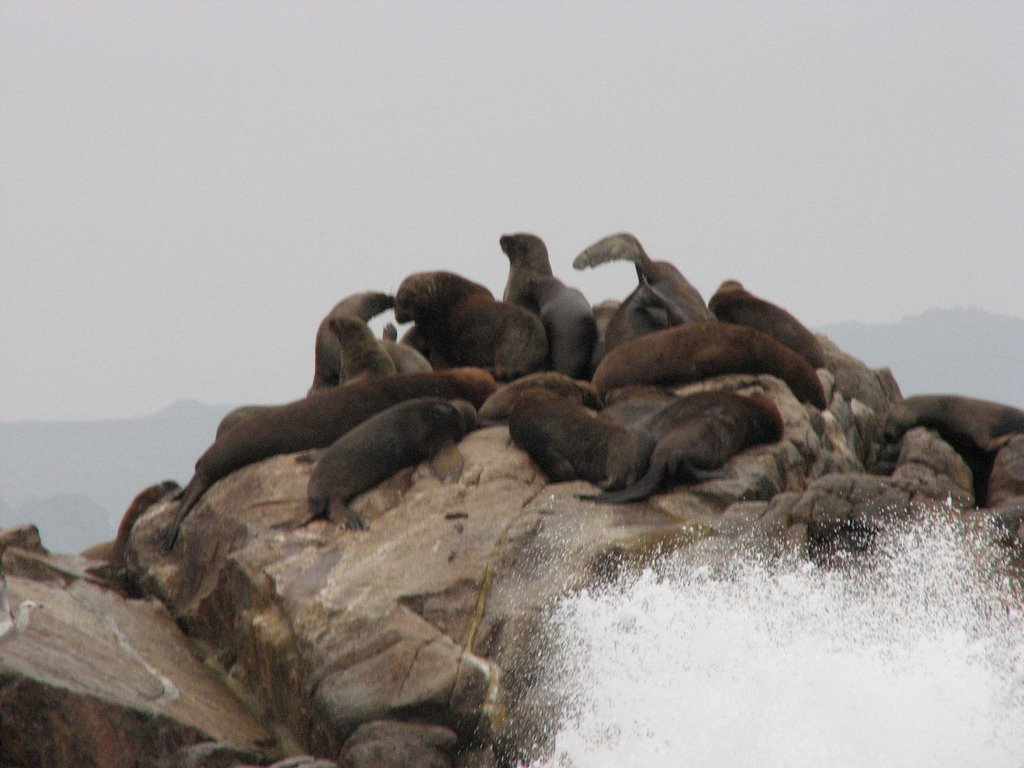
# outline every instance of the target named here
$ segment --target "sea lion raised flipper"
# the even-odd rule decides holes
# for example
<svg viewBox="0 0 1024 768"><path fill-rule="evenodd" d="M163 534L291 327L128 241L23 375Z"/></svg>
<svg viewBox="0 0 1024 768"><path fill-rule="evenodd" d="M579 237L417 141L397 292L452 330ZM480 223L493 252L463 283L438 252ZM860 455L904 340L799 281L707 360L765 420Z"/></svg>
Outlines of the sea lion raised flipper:
<svg viewBox="0 0 1024 768"><path fill-rule="evenodd" d="M443 482L456 482L461 476L465 462L464 456L455 443L451 442L438 450L430 460L429 464L432 474L439 480Z"/></svg>
<svg viewBox="0 0 1024 768"><path fill-rule="evenodd" d="M636 237L628 233L618 233L604 238L594 243L579 254L573 261L573 268L579 270L590 268L612 261L631 261L636 265L638 276L642 272L650 276L651 270L651 260Z"/></svg>

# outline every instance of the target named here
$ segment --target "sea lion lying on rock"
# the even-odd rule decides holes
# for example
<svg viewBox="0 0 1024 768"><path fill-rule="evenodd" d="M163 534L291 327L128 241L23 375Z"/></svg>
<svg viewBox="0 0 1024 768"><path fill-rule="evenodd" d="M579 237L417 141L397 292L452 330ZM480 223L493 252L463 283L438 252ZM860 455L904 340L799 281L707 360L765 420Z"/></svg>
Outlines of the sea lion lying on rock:
<svg viewBox="0 0 1024 768"><path fill-rule="evenodd" d="M582 479L608 489L620 488L633 483L644 471L655 441L645 432L627 429L602 419L580 404L543 389L529 389L520 394L509 417L509 431L516 445L526 451L552 481L558 482Z"/></svg>
<svg viewBox="0 0 1024 768"><path fill-rule="evenodd" d="M361 493L375 486L404 467L412 466L437 455L442 449L451 448L467 433L476 426L476 409L466 400L450 400L434 397L412 398L390 407L364 421L340 437L321 453L314 467L308 484L309 518L303 524L315 519L327 517L349 529L364 529L368 527L362 517L348 506L348 502ZM455 473L461 470L461 466L450 468Z"/></svg>
<svg viewBox="0 0 1024 768"><path fill-rule="evenodd" d="M571 378L563 374L552 371L544 371L527 375L516 380L499 386L495 393L488 398L478 411L481 422L498 422L507 420L512 409L521 394L532 388L545 389L586 407L595 409L599 407L599 400L591 382Z"/></svg>
<svg viewBox="0 0 1024 768"><path fill-rule="evenodd" d="M651 260L635 236L627 233L619 233L602 239L589 247L577 256L573 263L574 269L583 269L615 260L628 260L635 264L639 284L617 309L604 334L604 349L607 353L626 340L669 327L686 323L715 321L715 317L708 308L699 293L670 262Z"/></svg>
<svg viewBox="0 0 1024 768"><path fill-rule="evenodd" d="M997 452L1016 434L1024 433L1024 411L1006 404L947 394L913 395L892 406L886 415L884 435L887 442L893 443L901 439L904 433L915 427L923 427L935 430L951 446L958 452L973 474L975 500L978 506L985 506L988 501L988 484Z"/></svg>
<svg viewBox="0 0 1024 768"><path fill-rule="evenodd" d="M214 482L239 468L274 455L326 447L371 416L395 404L416 397L430 396L467 400L477 408L496 388L496 383L489 373L479 368L467 367L432 373L398 374L315 391L303 399L253 415L219 437L197 461L194 475L184 490L182 500L173 522L165 535L164 548L170 550L177 539L182 522L201 496Z"/></svg>
<svg viewBox="0 0 1024 768"><path fill-rule="evenodd" d="M723 282L708 303L708 307L720 321L751 327L764 332L773 338L799 354L814 368L825 367L825 355L815 335L786 310L748 292L738 280L728 280Z"/></svg>
<svg viewBox="0 0 1024 768"><path fill-rule="evenodd" d="M823 388L814 368L798 354L758 330L728 323L692 323L650 333L624 342L608 353L596 370L592 382L602 400L614 388L632 385L672 385L689 383L719 375L735 373L770 374L784 380L797 398L822 410L827 406Z"/></svg>
<svg viewBox="0 0 1024 768"><path fill-rule="evenodd" d="M747 397L725 392L711 391L684 396L644 421L641 428L657 439L646 474L637 482L621 490L581 497L604 503L630 502L645 499L660 489L665 489L681 483L711 479L723 476L722 466L733 456L751 446L779 441L783 433L783 421L776 405L765 397Z"/></svg>
<svg viewBox="0 0 1024 768"><path fill-rule="evenodd" d="M395 295L395 319L401 323L413 321L418 334L429 350L431 363L437 367L436 358L445 361L448 365L477 366L490 370L498 380L510 380L544 368L548 358L548 345L544 327L539 317L522 307L497 301L487 288L451 272L438 271L412 274L403 281Z"/></svg>

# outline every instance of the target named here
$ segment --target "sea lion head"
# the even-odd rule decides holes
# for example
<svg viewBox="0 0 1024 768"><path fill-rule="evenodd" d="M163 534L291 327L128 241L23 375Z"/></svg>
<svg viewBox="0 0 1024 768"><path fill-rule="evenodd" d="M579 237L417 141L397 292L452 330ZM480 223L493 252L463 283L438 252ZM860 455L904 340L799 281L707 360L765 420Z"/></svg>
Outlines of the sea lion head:
<svg viewBox="0 0 1024 768"><path fill-rule="evenodd" d="M517 233L500 236L499 242L501 249L506 255L513 267L524 267L539 274L548 276L552 275L547 248L542 240L537 236L526 233Z"/></svg>
<svg viewBox="0 0 1024 768"><path fill-rule="evenodd" d="M488 289L455 273L443 271L415 273L406 277L399 286L394 298L394 314L397 322L402 323L413 321L421 322L434 311L445 310L467 296L474 294L482 294L494 298Z"/></svg>

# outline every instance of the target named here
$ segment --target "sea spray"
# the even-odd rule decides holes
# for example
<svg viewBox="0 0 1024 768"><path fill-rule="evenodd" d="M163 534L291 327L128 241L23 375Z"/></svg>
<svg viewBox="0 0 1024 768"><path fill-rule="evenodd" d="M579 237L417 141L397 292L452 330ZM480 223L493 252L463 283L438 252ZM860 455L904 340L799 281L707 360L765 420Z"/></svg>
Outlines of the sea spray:
<svg viewBox="0 0 1024 768"><path fill-rule="evenodd" d="M1017 580L1007 575L1006 552L947 519L898 526L876 541L872 556L841 557L825 567L801 558L769 558L750 549L726 558L672 557L601 591L584 592L564 600L555 610L551 627L557 646L546 681L559 698L563 718L555 728L549 756L534 763L534 768L722 766L859 768L871 766L1019 768L1024 762L1024 620Z"/></svg>

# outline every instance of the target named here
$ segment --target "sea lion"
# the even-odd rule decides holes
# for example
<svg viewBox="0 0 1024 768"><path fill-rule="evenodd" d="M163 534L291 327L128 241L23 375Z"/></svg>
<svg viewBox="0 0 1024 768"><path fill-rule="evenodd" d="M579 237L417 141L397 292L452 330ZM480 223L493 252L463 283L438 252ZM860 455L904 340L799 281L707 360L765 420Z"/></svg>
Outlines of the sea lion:
<svg viewBox="0 0 1024 768"><path fill-rule="evenodd" d="M519 306L496 301L487 288L451 272L438 271L416 273L404 279L395 296L395 318L400 323L414 321L430 352L430 362L436 367L434 354L452 366L478 366L491 371L498 380L510 380L544 368L548 357L548 344L543 324L537 316Z"/></svg>
<svg viewBox="0 0 1024 768"><path fill-rule="evenodd" d="M607 299L592 307L595 319L597 334L592 350L588 373L590 379L606 352L605 339L608 325L623 302L617 300Z"/></svg>
<svg viewBox="0 0 1024 768"><path fill-rule="evenodd" d="M509 272L502 300L507 303L518 305L537 313L539 309L530 282L533 277L553 277L546 245L539 237L526 233L511 234L499 237L499 246L508 258L510 265Z"/></svg>
<svg viewBox="0 0 1024 768"><path fill-rule="evenodd" d="M166 480L143 489L137 494L129 505L122 517L115 539L89 548L81 553L83 557L98 560L105 560L109 565L109 569L104 567L105 574L112 578L117 578L126 565L124 555L130 533L137 519L152 506L158 502L173 495L181 490L177 482L170 480Z"/></svg>
<svg viewBox="0 0 1024 768"><path fill-rule="evenodd" d="M969 448L989 452L997 451L1013 434L1024 433L1024 411L1008 405L951 394L932 394L911 396L892 406L886 416L884 435L887 441L896 442L910 428L922 426L936 430L954 448Z"/></svg>
<svg viewBox="0 0 1024 768"><path fill-rule="evenodd" d="M480 422L496 422L506 420L521 393L531 388L541 388L552 392L589 408L597 409L600 403L595 390L589 381L579 380L554 371L545 371L526 375L516 380L502 385L484 402L479 411Z"/></svg>
<svg viewBox="0 0 1024 768"><path fill-rule="evenodd" d="M680 398L644 422L657 441L646 474L637 482L619 491L609 491L591 496L580 496L602 503L622 503L645 499L659 490L690 481L700 481L720 477L724 474L722 467L733 456L749 447L778 441L782 436L784 425L778 409L772 401L763 397L747 397L725 392L712 391L693 394Z"/></svg>
<svg viewBox="0 0 1024 768"><path fill-rule="evenodd" d="M886 416L884 434L886 442L894 443L900 440L906 431L917 426L933 429L958 452L973 474L975 500L978 506L986 506L989 481L997 452L1016 434L1024 433L1024 411L1006 404L949 394L913 395L892 406Z"/></svg>
<svg viewBox="0 0 1024 768"><path fill-rule="evenodd" d="M305 398L252 416L218 438L197 461L194 475L185 488L179 508L164 540L164 550L170 550L176 541L182 522L210 485L238 468L275 455L325 447L369 417L397 403L416 397L430 396L466 399L477 408L497 387L489 372L470 367L431 373L398 374L315 391Z"/></svg>
<svg viewBox="0 0 1024 768"><path fill-rule="evenodd" d="M531 234L502 235L499 241L502 251L508 256L510 267L503 301L521 306L537 314L543 323L549 346L549 368L573 378L589 377L592 350L597 337L597 329L593 309L582 292L566 285L552 274L546 247L541 239Z"/></svg>
<svg viewBox="0 0 1024 768"><path fill-rule="evenodd" d="M748 292L738 280L728 280L723 282L708 303L708 307L718 320L755 328L762 331L799 354L814 368L825 367L825 355L815 335L786 310Z"/></svg>
<svg viewBox="0 0 1024 768"><path fill-rule="evenodd" d="M635 263L639 285L622 303L609 323L604 338L604 348L607 353L626 340L665 328L686 323L714 321L715 317L707 307L699 293L670 262L651 260L635 236L628 233L619 233L602 239L590 246L577 256L573 263L574 269L583 269L615 260L627 260Z"/></svg>
<svg viewBox="0 0 1024 768"><path fill-rule="evenodd" d="M427 358L414 347L408 344L398 342L397 327L392 323L387 323L383 329L381 343L386 353L391 357L397 372L407 373L418 372L431 372L433 368Z"/></svg>
<svg viewBox="0 0 1024 768"><path fill-rule="evenodd" d="M339 385L350 382L360 377L371 378L389 375L396 372L396 367L392 359L387 353L381 341L377 339L365 321L357 317L345 315L331 318L328 323L330 330L338 339L341 359L338 381Z"/></svg>
<svg viewBox="0 0 1024 768"><path fill-rule="evenodd" d="M215 438L219 438L223 434L235 427L251 416L267 411L278 406L270 405L261 405L251 404L237 407L226 414L219 423L216 429Z"/></svg>
<svg viewBox="0 0 1024 768"><path fill-rule="evenodd" d="M310 520L327 517L349 529L364 529L368 527L362 517L347 505L354 497L375 486L401 469L431 458L446 446L452 446L476 426L476 410L468 401L431 397L411 399L390 407L367 419L336 440L321 454L314 467L308 485L308 496Z"/></svg>
<svg viewBox="0 0 1024 768"><path fill-rule="evenodd" d="M331 326L331 320L342 317L354 317L366 322L382 312L394 306L394 299L391 295L380 292L365 292L350 295L336 304L332 309L321 321L318 327L315 343L314 377L309 391L335 386L339 383L339 378L341 373L343 352L340 340Z"/></svg>
<svg viewBox="0 0 1024 768"><path fill-rule="evenodd" d="M611 391L605 405L599 412L601 418L628 428L638 428L644 420L659 412L679 399L672 392L658 387L643 386L617 388Z"/></svg>
<svg viewBox="0 0 1024 768"><path fill-rule="evenodd" d="M526 451L552 481L558 482L582 479L609 490L633 484L644 471L655 441L648 433L623 428L602 419L583 406L547 390L535 388L522 392L516 402L509 417L510 435L517 446Z"/></svg>
<svg viewBox="0 0 1024 768"><path fill-rule="evenodd" d="M613 388L631 385L672 385L689 383L719 375L735 373L770 374L783 380L797 398L821 409L826 407L824 392L815 370L799 355L762 332L752 328L728 323L710 322L706 323L691 323L658 331L623 342L605 356L594 375L592 382L603 400Z"/></svg>

